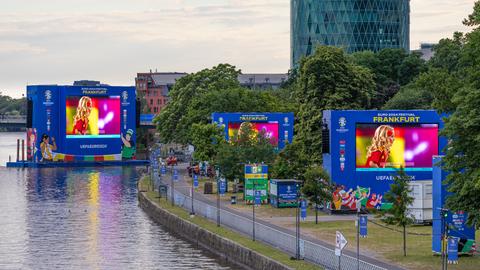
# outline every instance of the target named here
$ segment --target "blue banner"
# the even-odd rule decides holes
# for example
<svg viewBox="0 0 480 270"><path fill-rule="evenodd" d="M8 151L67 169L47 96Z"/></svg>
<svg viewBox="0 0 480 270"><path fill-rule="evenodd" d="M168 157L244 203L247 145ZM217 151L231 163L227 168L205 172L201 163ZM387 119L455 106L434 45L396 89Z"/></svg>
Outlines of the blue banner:
<svg viewBox="0 0 480 270"><path fill-rule="evenodd" d="M164 166L162 166L161 170L161 174L164 175L166 174L166 167Z"/></svg>
<svg viewBox="0 0 480 270"><path fill-rule="evenodd" d="M448 243L447 247L448 255L448 263L451 264L458 264L458 247L459 239L455 237L450 237L452 238L448 238Z"/></svg>
<svg viewBox="0 0 480 270"><path fill-rule="evenodd" d="M223 196L226 192L227 187L227 183L225 178L220 178L219 181L219 194Z"/></svg>
<svg viewBox="0 0 480 270"><path fill-rule="evenodd" d="M359 221L359 225L360 237L366 238L368 234L368 217L366 216L360 216Z"/></svg>
<svg viewBox="0 0 480 270"><path fill-rule="evenodd" d="M261 196L262 194L260 190L256 190L258 191L255 191L255 204L257 205L261 205Z"/></svg>
<svg viewBox="0 0 480 270"><path fill-rule="evenodd" d="M306 200L302 200L301 203L301 218L304 222L306 220L307 214L307 204Z"/></svg>
<svg viewBox="0 0 480 270"><path fill-rule="evenodd" d="M198 188L199 183L198 179L198 175L196 174L194 174L193 181L194 188Z"/></svg>
<svg viewBox="0 0 480 270"><path fill-rule="evenodd" d="M179 170L175 169L173 171L173 179L174 181L178 181L179 180L178 171Z"/></svg>

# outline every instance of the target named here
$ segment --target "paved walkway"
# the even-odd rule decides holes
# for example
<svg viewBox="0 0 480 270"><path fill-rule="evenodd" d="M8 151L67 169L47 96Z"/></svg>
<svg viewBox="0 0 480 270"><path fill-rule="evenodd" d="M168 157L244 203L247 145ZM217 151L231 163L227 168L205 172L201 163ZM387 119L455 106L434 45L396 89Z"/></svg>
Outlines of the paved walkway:
<svg viewBox="0 0 480 270"><path fill-rule="evenodd" d="M180 174L179 181L174 184L175 190L189 197L191 193L191 184L186 181L191 179L188 175L186 170L187 164L181 164L178 166L179 176ZM265 219L267 218L256 217L256 222L275 229L282 232L295 236L295 231L286 227L277 225L275 221L279 221L284 220L284 221L291 220L293 217L276 217ZM376 265L391 270L404 270L399 266L370 257L375 255L367 256L361 254L360 259L371 264ZM230 203L226 201L221 201L221 209L248 219L252 219L252 214L243 211L239 211L230 207ZM319 216L319 220L326 221L349 220L355 220L355 216L347 215L335 215L331 216ZM303 239L328 248L334 250L335 246L320 239L311 237L311 236L302 234L301 239ZM213 199L199 192L195 192L194 197L195 199L215 207L217 202ZM356 253L345 249L343 253L352 257L356 257ZM167 179L164 183L169 184L170 180L168 175ZM314 216L308 218L314 220Z"/></svg>

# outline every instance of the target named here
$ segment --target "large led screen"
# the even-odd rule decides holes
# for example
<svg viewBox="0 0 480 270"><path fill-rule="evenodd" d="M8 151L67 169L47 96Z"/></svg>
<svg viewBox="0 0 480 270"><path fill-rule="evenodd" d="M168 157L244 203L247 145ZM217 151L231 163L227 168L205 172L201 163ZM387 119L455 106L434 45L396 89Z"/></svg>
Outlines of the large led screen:
<svg viewBox="0 0 480 270"><path fill-rule="evenodd" d="M401 125L357 124L356 129L356 164L357 170L389 168L398 168L402 167L411 170L432 167L432 157L438 154L438 124L427 124Z"/></svg>
<svg viewBox="0 0 480 270"><path fill-rule="evenodd" d="M66 100L66 138L119 138L120 136L121 119L120 110L120 97L118 96L93 97L89 96L68 96Z"/></svg>
<svg viewBox="0 0 480 270"><path fill-rule="evenodd" d="M249 124L251 124L253 129L257 134L261 132L269 139L272 145L276 146L278 145L279 135L279 127L278 122L253 122ZM229 138L234 138L243 123L239 123L231 122L228 125L228 130ZM243 122L246 123L248 122Z"/></svg>

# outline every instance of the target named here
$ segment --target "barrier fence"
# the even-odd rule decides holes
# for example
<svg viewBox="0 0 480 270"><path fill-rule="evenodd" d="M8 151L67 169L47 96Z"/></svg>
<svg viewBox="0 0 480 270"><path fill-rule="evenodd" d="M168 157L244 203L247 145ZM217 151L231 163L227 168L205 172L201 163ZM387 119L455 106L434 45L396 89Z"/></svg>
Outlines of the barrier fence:
<svg viewBox="0 0 480 270"><path fill-rule="evenodd" d="M300 253L302 258L309 261L329 269L359 270L385 270L385 268L361 260L357 266L357 258L344 254L339 257L335 255L335 251L327 247L312 242L305 239L300 239ZM287 233L261 223L255 222L255 235L256 239L268 244L290 254L296 254L296 239L294 234ZM243 234L251 237L253 233L253 225L252 220L248 217L241 216L221 208L220 211L220 224ZM204 202L194 198L193 202L196 215L199 215L215 222L217 221L217 208L214 202ZM191 210L191 197L176 190L174 192L174 199L175 205L179 206L189 211ZM167 196L171 199L170 179L171 175L167 175L163 181L159 175L159 169L152 169L155 188L162 184L168 186Z"/></svg>

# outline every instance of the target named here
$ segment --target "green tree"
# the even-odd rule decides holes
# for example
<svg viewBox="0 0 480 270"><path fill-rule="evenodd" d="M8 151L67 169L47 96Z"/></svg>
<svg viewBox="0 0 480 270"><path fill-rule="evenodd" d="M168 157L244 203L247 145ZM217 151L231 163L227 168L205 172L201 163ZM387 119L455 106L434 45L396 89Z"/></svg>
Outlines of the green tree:
<svg viewBox="0 0 480 270"><path fill-rule="evenodd" d="M193 103L201 96L209 92L240 87L237 77L241 73L235 67L227 64L220 64L210 69L205 69L196 73L190 74L179 79L175 84L169 94L170 100L168 104L154 120L156 124L162 140L166 142L188 143L188 134L190 134L190 127L195 123L208 123L208 117L211 115L203 115L202 122L195 118L191 118L192 110L195 110Z"/></svg>
<svg viewBox="0 0 480 270"><path fill-rule="evenodd" d="M304 195L312 202L316 203L315 212L315 223L318 224L318 206L322 204L325 205L327 204L325 203L332 200L332 193L333 187L330 181L330 177L326 171L320 167L316 166L307 169L304 175L304 182L303 186L301 190Z"/></svg>
<svg viewBox="0 0 480 270"><path fill-rule="evenodd" d="M453 38L451 39L448 38L440 40L438 44L434 46L434 56L430 59L428 63L429 67L440 69L444 69L450 73L457 71L459 67L460 63L462 49L464 45L465 39L463 33L459 32L455 32Z"/></svg>
<svg viewBox="0 0 480 270"><path fill-rule="evenodd" d="M274 161L272 167L271 174L272 178L281 179L302 179L309 162L307 155L303 151L302 147L295 138L292 144L287 144L283 150L279 152Z"/></svg>
<svg viewBox="0 0 480 270"><path fill-rule="evenodd" d="M320 164L322 159L321 154L321 135L322 111L330 109L361 109L368 108L371 94L374 90L375 86L371 72L366 68L353 64L347 57L343 50L338 48L326 46L318 46L314 54L304 58L300 62L298 80L295 87L295 91L294 95L299 106L297 116L297 123L295 126L297 133L296 137L304 152L309 158L312 163Z"/></svg>
<svg viewBox="0 0 480 270"><path fill-rule="evenodd" d="M247 124L242 124L238 133L234 135L230 142L226 142L219 145L217 155L215 160L215 164L218 165L223 175L229 180L239 179L240 181L244 181L244 165L251 163L259 163L272 164L276 154L274 146L271 143L270 139L266 137L264 133L261 132L257 134L249 123L245 122Z"/></svg>
<svg viewBox="0 0 480 270"><path fill-rule="evenodd" d="M452 103L452 96L458 91L461 86L461 82L454 76L445 69L430 68L428 72L423 73L415 80L403 88L384 105L383 109L423 109L442 108L445 110L451 110L454 106Z"/></svg>
<svg viewBox="0 0 480 270"><path fill-rule="evenodd" d="M218 153L219 145L224 144L225 140L224 130L215 124L193 124L193 125L190 131L191 132L190 136L192 144L195 148L193 156L195 160L213 162Z"/></svg>
<svg viewBox="0 0 480 270"><path fill-rule="evenodd" d="M380 108L399 91L400 87L408 84L421 73L427 70L425 62L418 53L407 53L402 49L395 49L387 48L376 53L369 51L364 51L353 53L350 57L353 63L360 65L367 68L372 72L373 72L376 85L376 89L372 96L371 105L368 109L375 108Z"/></svg>
<svg viewBox="0 0 480 270"><path fill-rule="evenodd" d="M222 64L210 69L206 69L196 73L187 75L179 80L174 86L170 94L170 101L167 105L155 119L162 141L167 142L175 142L185 144L192 143L192 128L194 124L206 124L211 123L211 114L214 112L246 112L259 111L263 112L280 111L286 110L291 107L286 106L284 101L274 95L269 91L256 91L243 88L240 87L237 77L239 73L234 67L226 64Z"/></svg>
<svg viewBox="0 0 480 270"><path fill-rule="evenodd" d="M390 190L384 194L384 199L387 201L392 203L392 207L387 210L379 212L381 217L384 222L390 225L394 225L403 227L403 246L404 256L406 256L406 226L412 223L413 221L408 212L408 206L412 204L414 199L410 194L411 190L409 186L410 180L411 182L411 177L406 174L403 168L400 168L397 175L394 179L394 183L390 185Z"/></svg>

